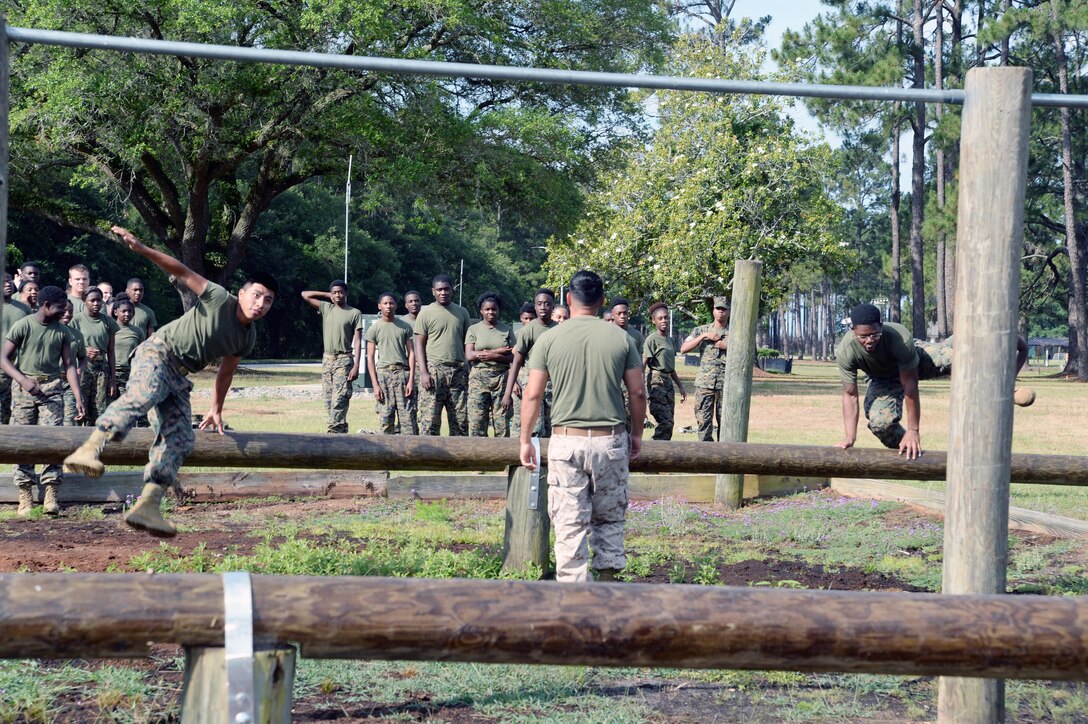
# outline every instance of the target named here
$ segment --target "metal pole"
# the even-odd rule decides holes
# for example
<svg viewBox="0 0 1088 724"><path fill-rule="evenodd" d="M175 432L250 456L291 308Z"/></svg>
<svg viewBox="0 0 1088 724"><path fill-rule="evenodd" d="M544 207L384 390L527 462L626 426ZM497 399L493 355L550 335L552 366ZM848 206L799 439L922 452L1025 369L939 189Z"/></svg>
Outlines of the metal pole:
<svg viewBox="0 0 1088 724"><path fill-rule="evenodd" d="M351 175L353 154L349 156L349 166L347 174L345 197L345 224L344 257L344 274L343 279L346 284L348 280L349 238L349 220L350 208L351 186Z"/></svg>
<svg viewBox="0 0 1088 724"><path fill-rule="evenodd" d="M463 276L464 262L463 257L460 261L459 289L459 299L458 304L463 307Z"/></svg>
<svg viewBox="0 0 1088 724"><path fill-rule="evenodd" d="M949 416L946 515L942 594L1005 594L1006 586L1009 492L1011 472L1015 352L1031 107L1028 101L1033 72L1025 68L972 68L966 78L967 101L962 118L960 178L956 248L958 269L971 271L957 275L955 315L955 347ZM1004 720L1004 685L1000 679L945 677L939 681L938 720L944 722L999 722Z"/></svg>
<svg viewBox="0 0 1088 724"><path fill-rule="evenodd" d="M239 61L360 70L401 75L423 75L439 77L465 77L509 81L520 81L630 88L665 89L717 93L754 94L858 100L963 104L964 90L943 90L749 81L548 69L359 56L133 38L12 27L7 30L12 41L71 47ZM1088 95L1035 94L1030 97L1033 105L1039 106L1088 108Z"/></svg>

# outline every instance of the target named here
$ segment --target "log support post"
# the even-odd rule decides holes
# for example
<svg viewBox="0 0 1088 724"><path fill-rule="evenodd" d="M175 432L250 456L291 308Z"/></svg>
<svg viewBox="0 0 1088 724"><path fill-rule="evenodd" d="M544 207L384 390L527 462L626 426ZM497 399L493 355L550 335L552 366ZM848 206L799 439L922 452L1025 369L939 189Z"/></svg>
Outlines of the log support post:
<svg viewBox="0 0 1088 724"><path fill-rule="evenodd" d="M523 572L531 566L537 566L546 576L550 563L550 522L547 503L547 468L545 459L541 459L539 479L535 481L531 472L522 466L508 466L508 479L502 572Z"/></svg>
<svg viewBox="0 0 1088 724"><path fill-rule="evenodd" d="M755 360L756 330L759 313L762 262L750 260L740 260L735 263L725 379L723 385L720 438L722 442L747 442L751 395L752 373ZM716 475L715 503L728 509L736 509L741 506L743 497L744 475L739 473Z"/></svg>
<svg viewBox="0 0 1088 724"><path fill-rule="evenodd" d="M267 648L258 648L253 652L254 708L255 720L249 723L231 721L229 716L226 655L224 647L186 647L181 724L264 724L291 721L292 695L297 650L289 644Z"/></svg>
<svg viewBox="0 0 1088 724"><path fill-rule="evenodd" d="M1006 590L1007 547L1014 383L1020 266L1031 106L1032 71L1024 68L973 68L966 77L962 131L957 233L955 339L947 467L947 500L942 591L946 594L1003 594ZM993 723L1004 721L1004 681L993 679L943 677L939 684L938 717L940 722Z"/></svg>

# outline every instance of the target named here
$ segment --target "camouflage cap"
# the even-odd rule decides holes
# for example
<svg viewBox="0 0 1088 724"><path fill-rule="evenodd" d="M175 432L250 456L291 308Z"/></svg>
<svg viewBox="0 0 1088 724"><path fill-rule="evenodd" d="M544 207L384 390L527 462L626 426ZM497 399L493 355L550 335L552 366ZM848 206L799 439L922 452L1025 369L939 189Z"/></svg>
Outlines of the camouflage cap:
<svg viewBox="0 0 1088 724"><path fill-rule="evenodd" d="M713 296L713 307L716 308L730 309L730 301L729 297L725 296Z"/></svg>

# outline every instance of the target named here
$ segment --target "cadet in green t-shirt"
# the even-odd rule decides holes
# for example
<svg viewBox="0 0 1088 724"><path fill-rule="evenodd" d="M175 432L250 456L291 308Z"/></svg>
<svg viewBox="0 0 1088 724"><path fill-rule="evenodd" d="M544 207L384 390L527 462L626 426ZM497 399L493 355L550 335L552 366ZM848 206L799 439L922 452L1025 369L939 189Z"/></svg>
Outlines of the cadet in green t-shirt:
<svg viewBox="0 0 1088 724"><path fill-rule="evenodd" d="M131 358L137 347L147 339L144 330L134 323L134 317L135 307L131 300L122 296L113 306L112 314L118 325L118 329L114 338L117 395L123 394L127 387L131 366Z"/></svg>
<svg viewBox="0 0 1088 724"><path fill-rule="evenodd" d="M446 410L450 436L463 436L467 435L467 394L468 380L465 368L464 343L469 321L468 311L452 301L452 280L448 275L439 274L432 281L432 292L436 301L421 310L414 324L415 349L421 385L419 404L420 429L423 435L440 435L442 410Z"/></svg>
<svg viewBox="0 0 1088 724"><path fill-rule="evenodd" d="M268 314L279 286L269 274L255 272L245 280L236 298L221 286L211 282L172 257L142 244L127 230L116 225L112 229L130 250L146 258L198 297L194 305L183 316L160 329L135 350L128 389L101 415L89 439L63 461L66 469L98 478L105 471L99 457L108 440L121 440L143 415L148 415L156 435L144 473L144 488L138 501L125 516L126 524L164 538L176 535L176 528L162 517L160 507L165 488L177 486L176 474L195 443L190 398L193 385L186 375L200 371L213 360L219 360L211 408L198 427L223 433L222 407L240 360L252 351L256 340L255 322Z"/></svg>
<svg viewBox="0 0 1088 724"><path fill-rule="evenodd" d="M611 323L621 328L631 337L635 344L636 348L640 355L642 354L644 339L641 333L637 330L629 326L630 316L630 303L627 299L620 297L612 301L609 309L611 316ZM629 403L627 396L626 390L624 390L624 403L627 407ZM626 423L630 428L631 422L629 414L626 419Z"/></svg>
<svg viewBox="0 0 1088 724"><path fill-rule="evenodd" d="M39 281L30 280L21 282L19 286L20 302L32 312L37 310L38 306L38 297L40 286Z"/></svg>
<svg viewBox="0 0 1088 724"><path fill-rule="evenodd" d="M366 334L368 370L374 385L376 401L379 405L380 423L384 434L418 435L415 417L411 413L408 402L415 396L415 351L413 341L413 328L409 323L395 316L397 304L395 295L391 292L383 292L379 297L378 306L381 318L369 327Z"/></svg>
<svg viewBox="0 0 1088 724"><path fill-rule="evenodd" d="M653 440L671 440L674 426L674 384L679 390L681 401L686 401L686 394L683 384L675 370L676 347L669 335L669 315L667 305L658 303L650 307L651 319L655 327L655 332L646 338L643 345L643 357L647 372L647 393L649 410L656 423Z"/></svg>
<svg viewBox="0 0 1088 724"><path fill-rule="evenodd" d="M881 321L880 311L874 304L862 303L852 308L850 330L837 345L835 354L842 384L842 410L845 439L837 445L845 450L855 445L859 415L857 373L862 370L870 377L864 407L869 429L887 448L896 448L910 459L921 456L920 431L921 406L918 385L919 380L950 375L952 363L952 337L939 344L914 339L910 332L900 324ZM1016 368L1017 374L1027 359L1027 342L1017 336ZM1013 402L1025 407L1034 401L1034 392L1027 390L1014 390ZM905 402L907 429L900 424Z"/></svg>
<svg viewBox="0 0 1088 724"><path fill-rule="evenodd" d="M90 287L90 271L84 264L76 264L70 267L68 282L69 292L68 297L73 303L75 316L77 317L85 311L85 307L84 298Z"/></svg>
<svg viewBox="0 0 1088 724"><path fill-rule="evenodd" d="M527 364L532 348L539 337L557 324L552 318L555 302L555 294L551 289L541 288L534 294L533 309L536 317L523 326L516 335L512 361L502 401L503 408L513 412L512 426L514 434L520 434L521 414L521 400L528 377L528 368ZM537 425L533 432L534 437L550 437L552 392L551 387L546 386Z"/></svg>
<svg viewBox="0 0 1088 724"><path fill-rule="evenodd" d="M3 293L4 299L3 303L2 334L5 335L12 324L31 313L30 308L13 298L15 288L12 274L5 273L4 278ZM0 424L8 425L10 421L12 385L12 379L0 370Z"/></svg>
<svg viewBox="0 0 1088 724"><path fill-rule="evenodd" d="M21 287L23 283L33 281L40 289L40 279L41 275L40 268L36 262L28 261L22 264L19 268L15 284L17 290L12 299L28 304L22 296Z"/></svg>
<svg viewBox="0 0 1088 724"><path fill-rule="evenodd" d="M354 382L358 377L361 369L363 316L359 310L347 304L347 286L344 280L334 280L330 285L328 292L316 291L302 291L302 298L317 310L322 320L323 349L322 366L322 385L328 420L327 433L348 433L347 416Z"/></svg>
<svg viewBox="0 0 1088 724"><path fill-rule="evenodd" d="M134 305L132 324L144 331L146 337L150 337L158 326L157 318L155 312L143 302L146 295L146 288L142 279L137 277L130 278L126 285L125 293Z"/></svg>
<svg viewBox="0 0 1088 724"><path fill-rule="evenodd" d="M477 306L482 320L469 328L465 342L465 356L472 366L469 376L468 407L469 436L485 437L490 423L495 437L509 437L510 413L503 405L503 394L506 387L508 373L513 357L512 350L516 340L510 327L498 321L498 316L502 306L501 299L495 291L483 292L477 300Z"/></svg>
<svg viewBox="0 0 1088 724"><path fill-rule="evenodd" d="M62 426L63 421L63 395L65 379L76 391L77 418L83 415L82 400L78 392L78 380L70 348L70 337L59 320L66 310L65 292L57 287L47 286L39 293L39 308L35 313L16 321L6 333L0 352L0 369L14 380L12 406L12 425ZM24 517L30 514L33 504L32 487L35 481L34 464L16 465L14 480L19 489L18 515ZM57 490L63 479L61 465L46 465L37 482L45 486L44 507L46 514L59 513Z"/></svg>
<svg viewBox="0 0 1088 724"><path fill-rule="evenodd" d="M86 344L87 364L80 378L81 391L86 409L84 424L93 426L99 415L104 412L110 400L116 396L116 375L115 336L118 329L117 323L103 311L104 297L100 289L93 287L84 296L84 313L74 315L73 324L81 333Z"/></svg>
<svg viewBox="0 0 1088 724"><path fill-rule="evenodd" d="M66 307L65 312L60 321L64 326L70 337L70 352L77 370L77 377L81 378L86 365L86 344L80 331L71 324L74 314L74 307L70 300L66 299ZM64 397L64 413L63 426L77 426L77 416L75 392L65 382Z"/></svg>

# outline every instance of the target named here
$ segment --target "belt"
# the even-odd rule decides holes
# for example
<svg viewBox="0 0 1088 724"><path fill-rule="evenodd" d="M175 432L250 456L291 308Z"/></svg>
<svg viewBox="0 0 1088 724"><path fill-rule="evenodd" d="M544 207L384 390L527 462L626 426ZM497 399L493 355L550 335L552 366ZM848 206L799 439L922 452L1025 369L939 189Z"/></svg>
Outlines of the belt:
<svg viewBox="0 0 1088 724"><path fill-rule="evenodd" d="M381 370L392 370L405 371L409 369L407 365L402 365L397 364L391 365L382 366L377 369Z"/></svg>
<svg viewBox="0 0 1088 724"><path fill-rule="evenodd" d="M464 362L432 362L433 366L441 367L456 368L464 366Z"/></svg>
<svg viewBox="0 0 1088 724"><path fill-rule="evenodd" d="M581 428L558 426L553 426L552 431L552 435L590 437L604 437L626 432L626 428L624 424L618 424L611 426L601 426Z"/></svg>
<svg viewBox="0 0 1088 724"><path fill-rule="evenodd" d="M345 356L354 356L352 352L336 352L334 353L324 353L322 358L337 358Z"/></svg>
<svg viewBox="0 0 1088 724"><path fill-rule="evenodd" d="M47 383L52 381L61 379L61 376L57 375L34 375L30 377L36 382L39 383Z"/></svg>

